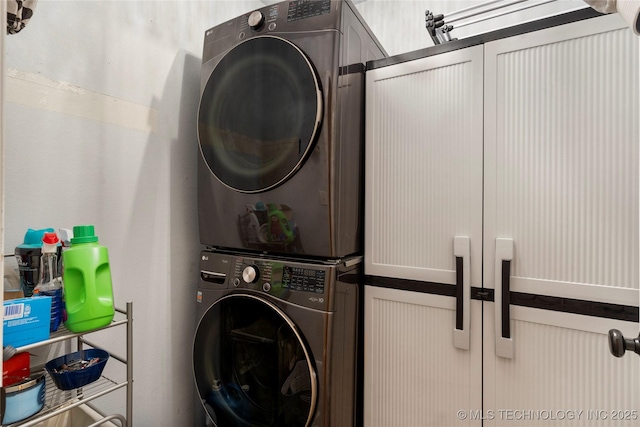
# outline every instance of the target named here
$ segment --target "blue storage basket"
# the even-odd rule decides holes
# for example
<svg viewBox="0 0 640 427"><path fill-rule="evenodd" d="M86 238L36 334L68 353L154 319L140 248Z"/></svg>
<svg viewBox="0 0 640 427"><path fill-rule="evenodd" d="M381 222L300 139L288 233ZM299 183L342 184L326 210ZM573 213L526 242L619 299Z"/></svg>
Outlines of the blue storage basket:
<svg viewBox="0 0 640 427"><path fill-rule="evenodd" d="M45 368L58 389L65 390L70 390L82 387L99 379L106 363L109 357L109 353L101 349L86 349L59 357L46 363ZM88 361L94 358L99 358L98 362L90 366L81 369L64 372L58 372L64 365L68 365L72 362L80 360Z"/></svg>

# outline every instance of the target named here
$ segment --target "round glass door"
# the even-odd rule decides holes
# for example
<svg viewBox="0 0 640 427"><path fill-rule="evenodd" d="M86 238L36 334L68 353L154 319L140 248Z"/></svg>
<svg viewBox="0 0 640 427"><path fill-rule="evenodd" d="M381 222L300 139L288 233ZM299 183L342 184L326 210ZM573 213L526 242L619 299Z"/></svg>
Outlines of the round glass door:
<svg viewBox="0 0 640 427"><path fill-rule="evenodd" d="M310 425L317 399L317 379L310 355L296 327L280 309L267 301L248 295L230 295L218 301L206 312L197 328L193 356L195 379L201 401L210 419L219 427L232 426L260 427L271 426L304 427Z"/></svg>
<svg viewBox="0 0 640 427"><path fill-rule="evenodd" d="M305 160L314 143L322 115L322 97L318 78L312 65L304 53L292 43L279 37L265 36L247 40L231 49L215 67L207 82L201 98L198 116L198 136L201 152L212 173L225 185L241 192L254 193L267 190L282 183L295 173Z"/></svg>

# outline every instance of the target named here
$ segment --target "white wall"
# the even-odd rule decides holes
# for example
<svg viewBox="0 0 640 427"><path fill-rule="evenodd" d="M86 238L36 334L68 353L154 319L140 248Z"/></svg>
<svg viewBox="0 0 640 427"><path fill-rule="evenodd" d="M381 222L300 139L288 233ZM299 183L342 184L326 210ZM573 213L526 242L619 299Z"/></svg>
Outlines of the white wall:
<svg viewBox="0 0 640 427"><path fill-rule="evenodd" d="M130 300L134 302L134 426L192 426L193 383L189 351L194 330L195 294L199 246L196 207L196 116L200 79L200 59L205 29L262 5L256 1L40 1L28 26L18 34L6 37L6 92L4 166L6 208L4 254L12 254L16 245L21 244L26 228L69 227L80 224L94 224L101 243L109 248L115 298L120 307ZM108 401L107 406L120 404Z"/></svg>

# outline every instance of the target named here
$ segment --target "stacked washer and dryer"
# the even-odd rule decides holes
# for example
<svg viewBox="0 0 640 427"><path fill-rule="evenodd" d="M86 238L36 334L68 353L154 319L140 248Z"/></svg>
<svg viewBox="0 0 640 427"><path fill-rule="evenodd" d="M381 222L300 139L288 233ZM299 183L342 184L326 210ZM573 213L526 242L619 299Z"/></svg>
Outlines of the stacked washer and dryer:
<svg viewBox="0 0 640 427"><path fill-rule="evenodd" d="M386 56L384 51L349 0L297 0L278 3L248 13L205 31L198 129L200 152L198 168L199 227L201 244L200 277L197 294L197 325L193 348L193 371L197 392L196 425L305 427L310 426L350 427L358 424L358 353L361 281L363 181L364 63Z"/></svg>

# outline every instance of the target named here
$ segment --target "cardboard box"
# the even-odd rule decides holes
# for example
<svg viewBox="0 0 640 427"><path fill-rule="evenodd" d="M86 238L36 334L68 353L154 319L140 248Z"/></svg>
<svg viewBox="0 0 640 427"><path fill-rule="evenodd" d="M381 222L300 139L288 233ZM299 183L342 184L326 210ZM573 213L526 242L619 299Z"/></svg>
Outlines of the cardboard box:
<svg viewBox="0 0 640 427"><path fill-rule="evenodd" d="M11 345L16 348L22 346L45 340L49 338L50 321L51 311L51 302L52 298L47 296L42 296L31 298L24 298L9 300L4 302L3 332L3 346Z"/></svg>
<svg viewBox="0 0 640 427"><path fill-rule="evenodd" d="M8 290L7 291L5 287L4 296L4 301L11 300L11 299L24 298L24 294L22 290L21 289L13 290L15 289Z"/></svg>

